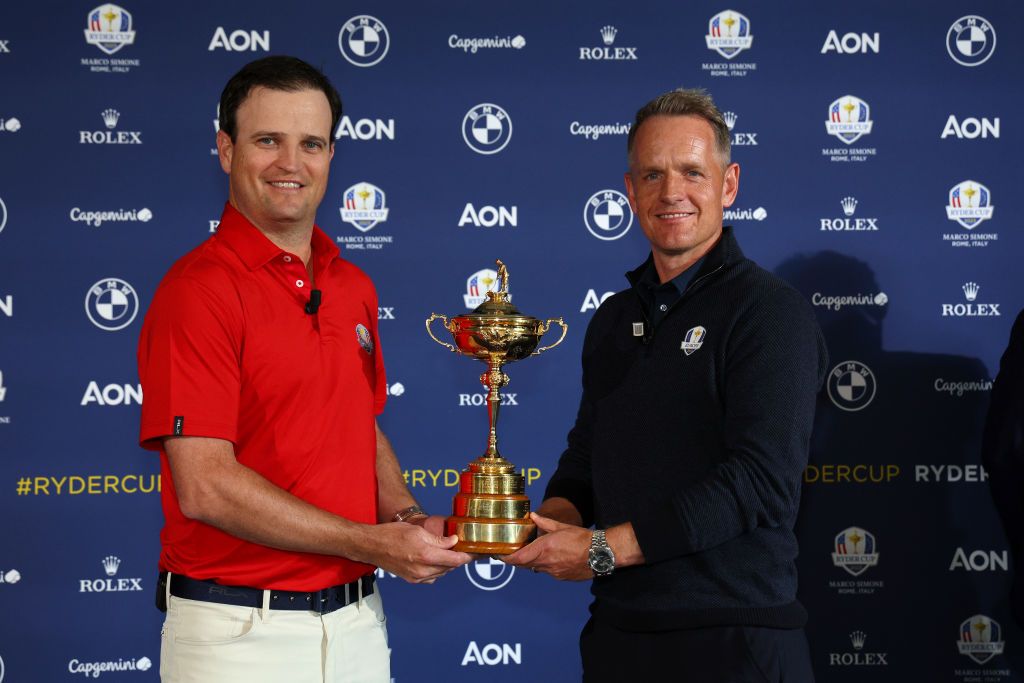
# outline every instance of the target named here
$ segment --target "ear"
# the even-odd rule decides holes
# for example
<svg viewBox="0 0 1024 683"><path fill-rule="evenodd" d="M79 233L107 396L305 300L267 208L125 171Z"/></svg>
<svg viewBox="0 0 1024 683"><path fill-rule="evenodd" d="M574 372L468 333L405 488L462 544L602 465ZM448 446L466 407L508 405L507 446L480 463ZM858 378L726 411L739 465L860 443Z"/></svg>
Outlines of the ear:
<svg viewBox="0 0 1024 683"><path fill-rule="evenodd" d="M635 198L635 190L630 172L626 172L624 175L624 180L628 201L631 209L636 216L637 213L637 208Z"/></svg>
<svg viewBox="0 0 1024 683"><path fill-rule="evenodd" d="M329 146L329 162L332 160L335 152L335 143L331 142Z"/></svg>
<svg viewBox="0 0 1024 683"><path fill-rule="evenodd" d="M233 155L234 144L229 136L222 130L217 131L216 141L220 163L222 170L226 173L230 174Z"/></svg>
<svg viewBox="0 0 1024 683"><path fill-rule="evenodd" d="M723 207L727 208L732 206L738 193L740 172L740 166L736 163L732 163L726 168L723 180L723 187L722 191Z"/></svg>

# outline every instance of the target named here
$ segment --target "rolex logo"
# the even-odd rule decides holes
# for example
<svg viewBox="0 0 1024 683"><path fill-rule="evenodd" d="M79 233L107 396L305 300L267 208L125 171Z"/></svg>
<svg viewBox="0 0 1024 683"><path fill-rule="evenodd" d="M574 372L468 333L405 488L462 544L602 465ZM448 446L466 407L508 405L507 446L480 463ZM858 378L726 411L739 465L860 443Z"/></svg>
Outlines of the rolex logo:
<svg viewBox="0 0 1024 683"><path fill-rule="evenodd" d="M723 112L723 118L727 126L730 131L734 128L738 117L736 113L729 111L725 111L727 112Z"/></svg>
<svg viewBox="0 0 1024 683"><path fill-rule="evenodd" d="M843 197L841 203L844 214L848 217L853 215L856 209L857 204L857 200L853 197Z"/></svg>
<svg viewBox="0 0 1024 683"><path fill-rule="evenodd" d="M864 632L857 630L850 634L851 643L854 649L859 651L863 649L866 639L866 635Z"/></svg>
<svg viewBox="0 0 1024 683"><path fill-rule="evenodd" d="M111 577L116 575L121 561L118 557L110 555L104 558L102 562L106 575Z"/></svg>
<svg viewBox="0 0 1024 683"><path fill-rule="evenodd" d="M108 108L102 112L102 118L107 129L114 129L119 119L120 113L116 110Z"/></svg>
<svg viewBox="0 0 1024 683"><path fill-rule="evenodd" d="M602 39L605 45L609 46L613 44L618 30L614 27L609 25L602 28L601 33Z"/></svg>
<svg viewBox="0 0 1024 683"><path fill-rule="evenodd" d="M980 286L973 282L967 282L962 287L967 301L975 301L980 290Z"/></svg>

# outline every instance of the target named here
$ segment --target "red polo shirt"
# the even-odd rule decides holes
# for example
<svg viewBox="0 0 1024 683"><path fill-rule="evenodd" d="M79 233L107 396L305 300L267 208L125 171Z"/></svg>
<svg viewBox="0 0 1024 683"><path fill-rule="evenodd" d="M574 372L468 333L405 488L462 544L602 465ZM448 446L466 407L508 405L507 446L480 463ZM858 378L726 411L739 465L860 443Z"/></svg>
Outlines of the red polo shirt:
<svg viewBox="0 0 1024 683"><path fill-rule="evenodd" d="M139 375L144 389L140 442L144 448L161 451L163 512L161 569L227 584L286 590L315 590L353 580L373 568L333 556L283 551L248 542L181 514L161 437L175 434L218 438L232 442L237 460L284 490L320 508L357 522L375 524L377 495L374 417L385 404L385 377L377 330L377 299L371 280L355 266L340 258L337 246L317 227L312 236L315 285L323 294L318 314L304 312L312 287L301 259L278 248L229 204L225 209L217 234L180 259L162 280L146 316L138 348Z"/></svg>

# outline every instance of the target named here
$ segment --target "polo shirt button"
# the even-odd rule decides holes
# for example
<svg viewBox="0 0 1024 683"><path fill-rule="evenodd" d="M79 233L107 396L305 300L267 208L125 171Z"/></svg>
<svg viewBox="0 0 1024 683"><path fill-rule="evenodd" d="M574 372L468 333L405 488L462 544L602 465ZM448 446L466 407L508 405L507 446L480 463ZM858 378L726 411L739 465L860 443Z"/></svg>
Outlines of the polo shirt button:
<svg viewBox="0 0 1024 683"><path fill-rule="evenodd" d="M663 311L661 312L667 311L667 305L663 304L662 303L659 307L659 310Z"/></svg>
<svg viewBox="0 0 1024 683"><path fill-rule="evenodd" d="M304 286L304 281L302 280L296 280L295 285L300 288Z"/></svg>
<svg viewBox="0 0 1024 683"><path fill-rule="evenodd" d="M288 255L285 255L284 254L283 259L286 263L291 262L292 258Z"/></svg>

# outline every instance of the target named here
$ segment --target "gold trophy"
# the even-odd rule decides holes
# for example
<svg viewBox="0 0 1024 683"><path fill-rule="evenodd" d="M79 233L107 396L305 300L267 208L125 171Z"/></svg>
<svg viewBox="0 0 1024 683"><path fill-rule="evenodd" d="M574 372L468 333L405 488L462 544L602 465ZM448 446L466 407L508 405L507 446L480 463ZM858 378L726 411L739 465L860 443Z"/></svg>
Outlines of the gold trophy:
<svg viewBox="0 0 1024 683"><path fill-rule="evenodd" d="M457 534L460 540L454 549L467 552L492 555L512 553L527 543L536 528L529 518L530 504L525 492L525 479L498 451L496 427L500 403L500 389L509 383L509 378L502 370L502 365L550 350L562 342L568 327L561 318L543 321L521 314L509 301L507 268L498 259L498 290L487 292L487 299L471 313L452 317L434 313L426 321L426 329L434 341L454 352L485 362L488 368L479 379L488 392L487 403L489 422L488 446L484 453L461 472L459 490L453 501L453 515L446 520L446 535ZM555 343L538 349L538 344L553 322L562 327L562 335ZM452 334L455 344L441 342L431 330L432 321L441 318L445 328Z"/></svg>

